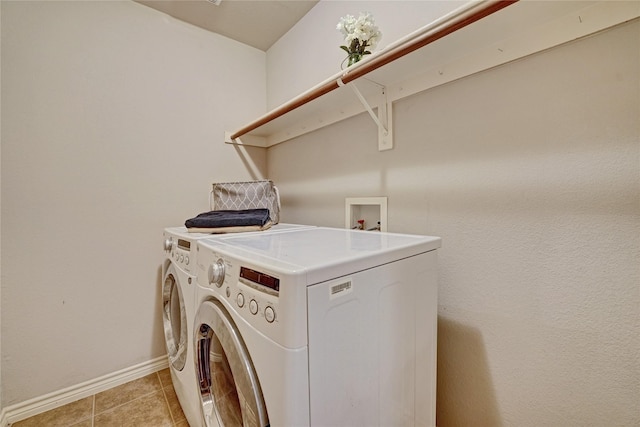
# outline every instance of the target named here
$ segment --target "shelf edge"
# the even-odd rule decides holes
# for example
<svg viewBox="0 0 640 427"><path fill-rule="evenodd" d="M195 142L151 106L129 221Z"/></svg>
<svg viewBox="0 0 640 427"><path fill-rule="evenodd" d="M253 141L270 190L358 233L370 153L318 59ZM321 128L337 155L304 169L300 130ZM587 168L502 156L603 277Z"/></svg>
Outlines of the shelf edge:
<svg viewBox="0 0 640 427"><path fill-rule="evenodd" d="M340 72L298 96L276 108L252 122L231 134L229 138L233 141L262 126L336 89L345 84L355 80L393 61L468 25L496 12L518 1L519 0L482 0L467 4L445 16L433 22L351 67L347 70Z"/></svg>

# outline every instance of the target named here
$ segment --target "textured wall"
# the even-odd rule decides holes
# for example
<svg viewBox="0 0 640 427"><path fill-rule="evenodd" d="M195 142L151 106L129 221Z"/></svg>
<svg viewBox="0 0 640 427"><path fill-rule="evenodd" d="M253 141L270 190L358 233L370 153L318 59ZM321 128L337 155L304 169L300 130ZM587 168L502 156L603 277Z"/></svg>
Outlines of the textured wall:
<svg viewBox="0 0 640 427"><path fill-rule="evenodd" d="M163 227L181 225L187 218L208 208L208 191L213 180L250 178L236 149L223 143L224 131L265 112L265 53L177 21L135 2L1 2L2 11L2 361L2 407L7 406L148 361L165 353L160 312L160 273ZM252 156L259 168L265 169L265 154L255 150Z"/></svg>
<svg viewBox="0 0 640 427"><path fill-rule="evenodd" d="M403 99L394 106L395 149L387 152L377 152L377 131L371 119L364 114L268 149L269 174L282 189L284 221L343 226L345 197L389 196L389 230L441 236L439 313L438 426L637 426L640 422L640 193L640 23L636 21Z"/></svg>

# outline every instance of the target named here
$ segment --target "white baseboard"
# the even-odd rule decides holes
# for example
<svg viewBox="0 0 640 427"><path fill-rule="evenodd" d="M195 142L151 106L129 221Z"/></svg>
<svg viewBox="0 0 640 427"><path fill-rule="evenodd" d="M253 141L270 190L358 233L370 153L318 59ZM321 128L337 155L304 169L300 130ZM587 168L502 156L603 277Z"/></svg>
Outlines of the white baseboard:
<svg viewBox="0 0 640 427"><path fill-rule="evenodd" d="M167 356L162 356L157 358L95 379L38 397L4 408L0 413L0 427L6 427L10 424L56 408L134 380L140 378L168 367Z"/></svg>

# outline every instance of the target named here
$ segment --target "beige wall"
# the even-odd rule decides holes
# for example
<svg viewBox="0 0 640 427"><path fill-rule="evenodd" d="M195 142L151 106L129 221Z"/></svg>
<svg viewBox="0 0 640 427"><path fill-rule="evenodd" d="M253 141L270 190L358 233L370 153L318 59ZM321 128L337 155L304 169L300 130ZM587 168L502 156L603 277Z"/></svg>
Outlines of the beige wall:
<svg viewBox="0 0 640 427"><path fill-rule="evenodd" d="M387 152L377 152L377 129L366 113L268 149L269 176L281 186L283 221L343 227L345 197L388 196L390 231L435 235L443 237L440 261L438 396L438 426L632 426L640 424L640 270L637 263L640 256L640 25L637 21L435 88L397 102L394 108L395 149Z"/></svg>
<svg viewBox="0 0 640 427"><path fill-rule="evenodd" d="M348 14L357 17L362 10L371 13L383 36L374 51L379 51L410 33L436 20L467 3L463 0L432 0L426 1L404 0L383 1L343 0L320 0L303 18L267 51L267 99L269 108L274 108L314 86L340 71L341 64L345 58L345 52L338 47L344 43L343 35L335 28L340 18Z"/></svg>
<svg viewBox="0 0 640 427"><path fill-rule="evenodd" d="M345 197L388 195L390 230L438 235L445 240L440 254L438 426L639 425L640 272L636 264L640 254L639 27L637 22L400 100L394 110L396 148L390 152L378 153L375 126L365 114L267 150L250 152L260 172L269 161L269 175L282 188L284 221L343 226ZM247 167L233 147L221 145L222 135L265 112L265 53L183 24L133 2L2 2L1 290L1 402L3 407L149 360L164 353L159 306L159 268L162 257L160 230L207 208L206 192L211 181L249 178ZM276 99L284 89L297 93L320 79L314 77L308 84L274 91ZM278 69L275 49L268 66ZM325 17L333 32L336 17Z"/></svg>
<svg viewBox="0 0 640 427"><path fill-rule="evenodd" d="M234 128L263 112L266 104L265 75L265 53L174 20L135 2L2 2L2 290L1 312L2 407L75 385L165 355L160 312L160 266L163 258L162 228L183 224L184 220L208 208L208 192L211 181L251 178L236 149L223 143L225 129ZM256 150L251 153L259 171L265 169L265 154Z"/></svg>

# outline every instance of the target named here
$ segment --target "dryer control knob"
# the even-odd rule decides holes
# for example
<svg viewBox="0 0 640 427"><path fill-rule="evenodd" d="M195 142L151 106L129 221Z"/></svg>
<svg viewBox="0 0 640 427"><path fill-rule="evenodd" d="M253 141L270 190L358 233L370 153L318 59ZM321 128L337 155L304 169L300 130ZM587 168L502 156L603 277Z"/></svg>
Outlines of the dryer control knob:
<svg viewBox="0 0 640 427"><path fill-rule="evenodd" d="M265 317L268 323L273 323L276 317L274 309L270 306L267 306L264 311Z"/></svg>
<svg viewBox="0 0 640 427"><path fill-rule="evenodd" d="M251 299L249 305L249 307L251 314L256 315L258 312L258 304L255 299Z"/></svg>
<svg viewBox="0 0 640 427"><path fill-rule="evenodd" d="M173 246L173 242L171 238L166 238L164 242L164 249L165 251L169 251L171 250Z"/></svg>
<svg viewBox="0 0 640 427"><path fill-rule="evenodd" d="M216 262L211 264L209 268L208 275L209 283L214 284L218 287L221 287L224 281L225 275L225 265L223 259L218 259Z"/></svg>

